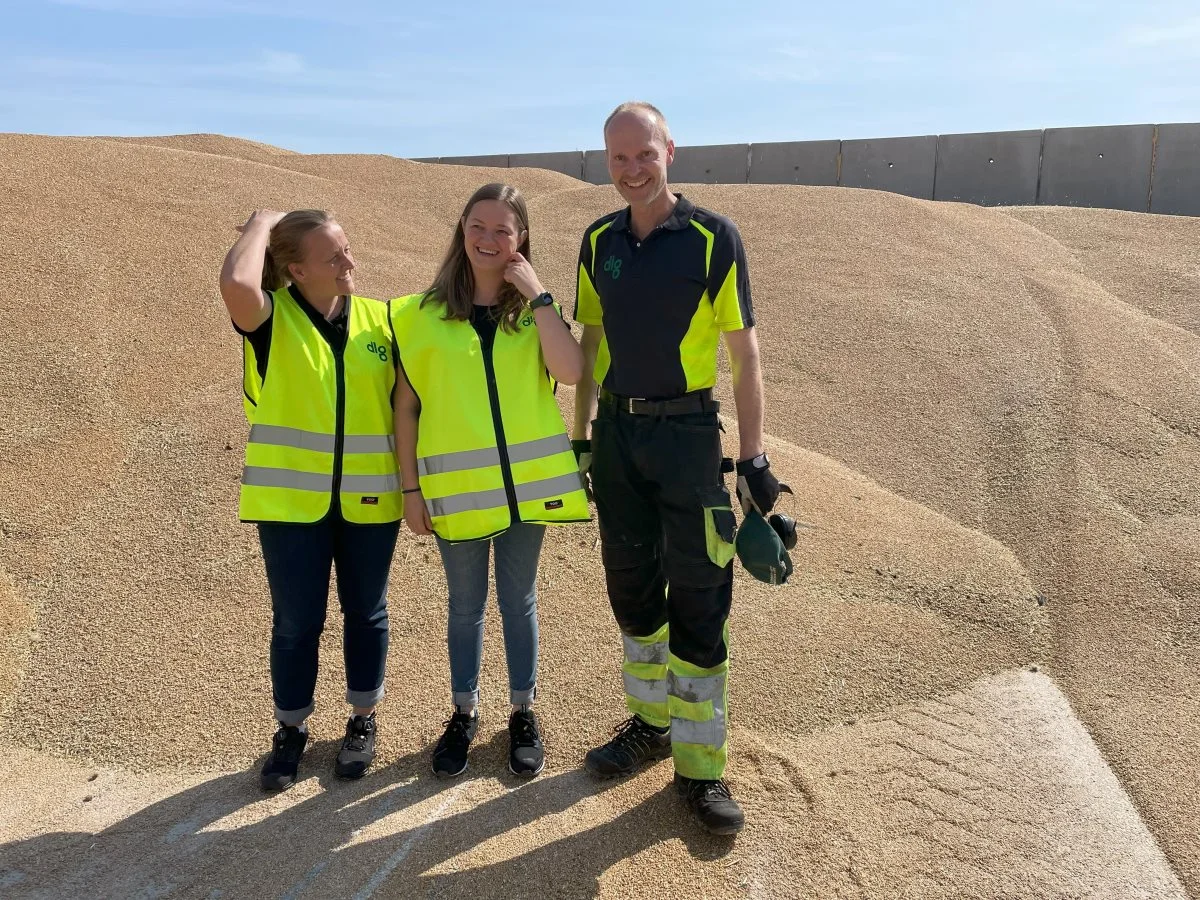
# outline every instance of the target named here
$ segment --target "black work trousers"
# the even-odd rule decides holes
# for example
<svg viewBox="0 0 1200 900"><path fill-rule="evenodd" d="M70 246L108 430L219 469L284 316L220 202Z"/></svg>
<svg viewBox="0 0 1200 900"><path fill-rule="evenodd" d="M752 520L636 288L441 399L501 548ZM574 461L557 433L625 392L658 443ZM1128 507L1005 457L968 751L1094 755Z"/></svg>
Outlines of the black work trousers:
<svg viewBox="0 0 1200 900"><path fill-rule="evenodd" d="M709 557L705 508L730 505L729 494L722 481L720 429L716 412L700 412L671 416L636 415L601 403L597 419L593 422L591 476L598 517L609 600L622 633L638 638L654 634L668 623L670 652L684 661L706 669L722 664L727 657L724 629L732 599L732 563L718 565Z"/></svg>

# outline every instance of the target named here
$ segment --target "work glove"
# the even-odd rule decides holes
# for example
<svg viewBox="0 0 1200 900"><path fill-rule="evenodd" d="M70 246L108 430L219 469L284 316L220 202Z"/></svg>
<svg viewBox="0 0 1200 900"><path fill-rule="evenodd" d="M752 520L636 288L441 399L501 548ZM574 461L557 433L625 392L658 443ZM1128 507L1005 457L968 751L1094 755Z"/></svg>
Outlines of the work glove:
<svg viewBox="0 0 1200 900"><path fill-rule="evenodd" d="M750 459L736 463L735 469L737 477L736 493L744 515L748 515L751 510L766 518L775 504L781 491L791 492L787 485L781 485L771 472L769 461L765 453Z"/></svg>
<svg viewBox="0 0 1200 900"><path fill-rule="evenodd" d="M592 455L590 440L571 440L571 448L576 458L579 472L588 498L592 499L592 492L590 472Z"/></svg>

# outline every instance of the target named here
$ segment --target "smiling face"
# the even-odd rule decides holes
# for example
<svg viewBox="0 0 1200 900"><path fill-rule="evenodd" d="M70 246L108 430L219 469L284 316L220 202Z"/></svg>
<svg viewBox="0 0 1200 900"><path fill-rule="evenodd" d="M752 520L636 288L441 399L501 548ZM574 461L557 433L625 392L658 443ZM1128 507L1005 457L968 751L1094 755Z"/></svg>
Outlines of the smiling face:
<svg viewBox="0 0 1200 900"><path fill-rule="evenodd" d="M630 206L651 206L661 201L667 189L667 167L673 160L675 147L653 114L643 110L632 110L615 115L605 130L606 157L610 176L617 190Z"/></svg>
<svg viewBox="0 0 1200 900"><path fill-rule="evenodd" d="M476 202L462 219L465 252L474 273L503 270L512 254L521 248L527 236L522 229L517 216L509 205L499 200L485 199Z"/></svg>
<svg viewBox="0 0 1200 900"><path fill-rule="evenodd" d="M301 241L302 261L291 264L288 268L293 278L306 297L331 297L353 293L354 287L353 273L355 265L346 236L338 224L332 221L308 232Z"/></svg>

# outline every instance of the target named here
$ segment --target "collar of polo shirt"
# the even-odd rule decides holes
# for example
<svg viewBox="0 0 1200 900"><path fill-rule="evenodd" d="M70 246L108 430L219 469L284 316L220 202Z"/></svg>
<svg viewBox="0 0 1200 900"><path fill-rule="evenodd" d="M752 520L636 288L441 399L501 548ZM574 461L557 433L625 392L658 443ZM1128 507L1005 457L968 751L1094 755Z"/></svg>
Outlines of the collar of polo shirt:
<svg viewBox="0 0 1200 900"><path fill-rule="evenodd" d="M679 193L675 193L677 202L670 215L659 227L669 230L680 230L687 227L695 210L695 205ZM613 231L629 231L630 210L628 206L618 212L611 225Z"/></svg>

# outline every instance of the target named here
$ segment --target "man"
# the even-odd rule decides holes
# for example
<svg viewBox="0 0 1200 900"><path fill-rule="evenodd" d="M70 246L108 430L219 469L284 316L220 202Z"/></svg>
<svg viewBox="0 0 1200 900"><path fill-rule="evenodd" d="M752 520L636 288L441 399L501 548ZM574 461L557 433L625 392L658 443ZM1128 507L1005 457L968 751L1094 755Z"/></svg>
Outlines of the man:
<svg viewBox="0 0 1200 900"><path fill-rule="evenodd" d="M646 102L619 105L604 124L606 158L612 181L629 206L596 221L584 234L579 260L576 318L584 327L585 374L577 389L574 443L582 472L589 473L597 508L608 593L624 642L623 676L630 717L610 742L587 753L586 768L602 778L629 774L645 763L674 756L676 785L703 827L715 834L734 834L744 826L744 815L723 781L726 758L726 623L731 603L734 518L724 483L718 405L713 399L719 338L723 333L731 365L739 432L738 496L744 508L767 514L780 493L762 447L762 384L744 249L734 223L668 190L667 172L676 151L662 112Z"/></svg>

